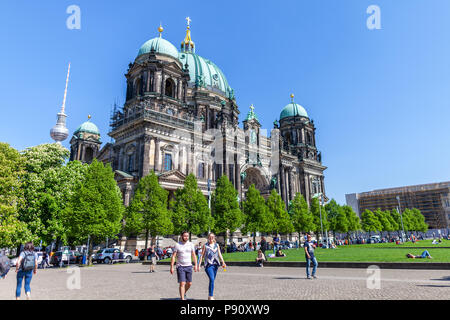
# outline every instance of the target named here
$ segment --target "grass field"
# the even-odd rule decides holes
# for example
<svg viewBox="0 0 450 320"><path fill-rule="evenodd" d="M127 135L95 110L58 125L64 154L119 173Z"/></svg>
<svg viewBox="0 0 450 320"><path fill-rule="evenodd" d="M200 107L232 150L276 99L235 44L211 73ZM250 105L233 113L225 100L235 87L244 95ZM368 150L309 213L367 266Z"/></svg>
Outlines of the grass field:
<svg viewBox="0 0 450 320"><path fill-rule="evenodd" d="M316 248L315 254L318 261L326 261L331 262L335 261L344 262L411 262L409 263L424 262L430 263L437 262L450 262L450 241L445 241L438 245L431 245L431 241L427 240L419 241L414 244L410 242L400 245L388 243L378 244L368 244L358 245L340 246L336 249L328 249ZM288 256L281 258L268 258L268 261L305 261L305 257L303 248L296 249L282 250ZM223 255L226 262L229 261L254 261L257 255L255 251L250 252L228 253ZM407 259L405 254L410 253L414 255L420 255L424 249L409 249L409 247L429 247L428 251L434 259ZM437 247L446 247L442 249L434 249ZM266 254L273 253L269 249ZM394 247L397 249L392 249L388 247Z"/></svg>

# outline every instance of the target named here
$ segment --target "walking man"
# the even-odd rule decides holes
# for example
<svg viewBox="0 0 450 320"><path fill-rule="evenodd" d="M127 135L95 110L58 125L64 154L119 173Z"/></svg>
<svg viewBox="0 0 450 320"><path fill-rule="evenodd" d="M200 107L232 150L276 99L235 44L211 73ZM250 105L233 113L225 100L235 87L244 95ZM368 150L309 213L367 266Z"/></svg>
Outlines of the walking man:
<svg viewBox="0 0 450 320"><path fill-rule="evenodd" d="M189 233L185 231L181 233L181 241L175 245L173 254L171 260L170 274L174 274L174 264L176 259L177 277L179 285L179 291L181 300L185 300L187 291L188 291L192 284L192 274L193 270L192 263L192 259L194 262L194 271L197 272L197 260L195 252L195 248L192 242L188 241L189 237Z"/></svg>
<svg viewBox="0 0 450 320"><path fill-rule="evenodd" d="M318 265L318 263L314 255L314 250L315 246L313 242L311 240L311 236L309 233L307 236L307 240L304 244L305 255L306 261L306 271L307 279L317 278L315 274L316 274L316 270ZM310 264L311 260L313 263L313 270L311 276L310 273Z"/></svg>
<svg viewBox="0 0 450 320"><path fill-rule="evenodd" d="M277 233L273 239L273 254L275 254L278 249L279 243L280 245L280 240L278 236L278 235Z"/></svg>
<svg viewBox="0 0 450 320"><path fill-rule="evenodd" d="M262 236L260 243L260 249L265 256L265 254L267 244L267 242L264 236Z"/></svg>

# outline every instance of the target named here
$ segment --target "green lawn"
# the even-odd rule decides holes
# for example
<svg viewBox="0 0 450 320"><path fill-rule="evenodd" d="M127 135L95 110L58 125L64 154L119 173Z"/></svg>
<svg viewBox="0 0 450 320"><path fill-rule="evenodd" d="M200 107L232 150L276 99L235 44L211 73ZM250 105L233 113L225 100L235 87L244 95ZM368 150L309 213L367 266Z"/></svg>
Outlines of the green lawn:
<svg viewBox="0 0 450 320"><path fill-rule="evenodd" d="M409 262L413 263L420 262L450 262L450 241L447 241L448 249L433 249L433 247L444 245L442 243L432 247L430 241L420 241L414 245L410 243L399 245L395 245L397 249L382 248L392 244L369 244L361 245L339 246L338 249L325 249L317 248L315 252L319 262L321 261L358 262ZM305 261L305 257L303 248L296 249L282 250L287 256L283 258L268 258L268 261ZM227 253L223 255L226 262L237 261L254 261L258 253L253 252L233 253ZM428 250L433 259L407 259L405 254L410 253L414 255L420 255L424 249L414 249L402 248L402 246L430 247ZM265 252L267 255L272 252L270 250Z"/></svg>

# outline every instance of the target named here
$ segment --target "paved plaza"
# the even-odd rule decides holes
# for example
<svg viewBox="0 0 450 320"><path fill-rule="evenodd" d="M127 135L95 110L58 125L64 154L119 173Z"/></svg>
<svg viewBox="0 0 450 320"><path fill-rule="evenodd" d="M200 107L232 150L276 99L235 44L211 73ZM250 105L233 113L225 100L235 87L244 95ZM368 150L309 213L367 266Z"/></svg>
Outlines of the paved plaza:
<svg viewBox="0 0 450 320"><path fill-rule="evenodd" d="M229 266L226 272L219 270L216 282L215 296L217 300L260 300L287 299L291 300L318 299L380 299L384 300L403 299L427 299L431 300L450 299L450 270L380 270L381 280L379 289L367 289L367 278L371 276L366 269L318 269L318 279L306 280L304 268L272 267L257 268L253 267L239 267ZM157 265L157 273L148 273L148 267L138 263L131 264L103 265L79 268L80 289L76 289L78 283L74 279L78 273L67 273L68 268L61 269L55 268L40 270L33 278L31 287L33 299L59 299L63 300L84 299L137 299L168 300L178 299L178 288L175 275L170 275L168 265ZM203 269L198 273L194 273L193 285L188 294L188 299L205 300L208 294L208 279ZM14 299L16 277L13 269L7 278L0 281L0 300Z"/></svg>

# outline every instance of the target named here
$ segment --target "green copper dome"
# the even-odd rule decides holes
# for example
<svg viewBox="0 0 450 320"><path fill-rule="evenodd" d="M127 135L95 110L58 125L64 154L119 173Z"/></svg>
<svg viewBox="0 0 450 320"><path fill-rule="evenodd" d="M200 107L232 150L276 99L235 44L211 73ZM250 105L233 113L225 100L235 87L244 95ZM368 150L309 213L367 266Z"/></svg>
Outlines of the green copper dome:
<svg viewBox="0 0 450 320"><path fill-rule="evenodd" d="M300 116L308 118L308 115L306 111L302 106L297 104L293 102L292 102L287 105L284 108L280 114L280 120L284 118L295 116Z"/></svg>
<svg viewBox="0 0 450 320"><path fill-rule="evenodd" d="M85 132L100 135L100 133L97 126L93 123L88 120L89 121L84 122L75 132L74 134Z"/></svg>
<svg viewBox="0 0 450 320"><path fill-rule="evenodd" d="M174 45L173 45L168 41L160 37L157 37L150 40L149 40L143 44L139 51L138 56L148 53L153 49L156 53L164 54L172 57L176 59L178 58L178 51Z"/></svg>
<svg viewBox="0 0 450 320"><path fill-rule="evenodd" d="M197 87L203 87L214 90L218 90L225 94L225 96L231 99L234 99L234 92L229 85L224 75L220 69L213 62L198 55L192 52L180 52L179 55L179 59L183 66L184 67L186 63L189 69L190 81L192 83Z"/></svg>

